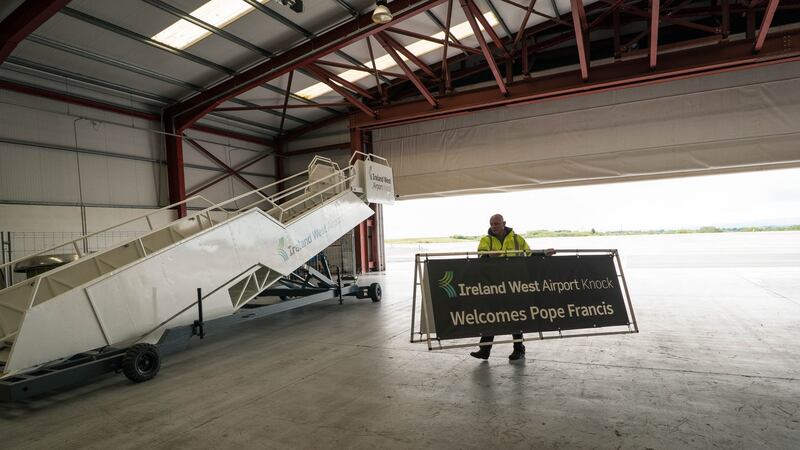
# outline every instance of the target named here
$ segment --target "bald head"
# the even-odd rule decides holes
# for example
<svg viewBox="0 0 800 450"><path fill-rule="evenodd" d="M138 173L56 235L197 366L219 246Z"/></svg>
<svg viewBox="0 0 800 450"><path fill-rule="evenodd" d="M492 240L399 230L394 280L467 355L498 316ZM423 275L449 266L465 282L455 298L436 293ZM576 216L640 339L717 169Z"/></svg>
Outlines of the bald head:
<svg viewBox="0 0 800 450"><path fill-rule="evenodd" d="M501 214L496 214L490 217L490 229L492 233L496 236L504 236L505 232L506 222Z"/></svg>

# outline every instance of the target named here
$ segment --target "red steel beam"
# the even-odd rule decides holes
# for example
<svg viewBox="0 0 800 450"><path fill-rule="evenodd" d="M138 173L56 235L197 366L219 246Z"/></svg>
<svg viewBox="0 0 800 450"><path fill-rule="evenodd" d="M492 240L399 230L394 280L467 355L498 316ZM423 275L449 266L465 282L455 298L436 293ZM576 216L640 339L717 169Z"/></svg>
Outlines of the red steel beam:
<svg viewBox="0 0 800 450"><path fill-rule="evenodd" d="M388 91L384 91L382 87L382 83L380 79L379 72L377 68L371 42L372 37L367 37L366 41L371 64L373 69L373 73L375 80L377 93L380 98L382 103L388 102Z"/></svg>
<svg viewBox="0 0 800 450"><path fill-rule="evenodd" d="M611 14L617 12L620 6L624 0L616 0L613 4L599 15L598 17L594 18L592 22L588 26L589 30L597 26Z"/></svg>
<svg viewBox="0 0 800 450"><path fill-rule="evenodd" d="M126 116L140 118L160 123L161 118L159 114L136 110L116 105L100 102L95 100L54 91L34 86L0 80L0 89L12 91L27 95L59 101L66 103L83 106ZM203 125L195 124L190 129L214 135L267 146L274 146L273 142L267 139Z"/></svg>
<svg viewBox="0 0 800 450"><path fill-rule="evenodd" d="M438 39L422 34L410 31L400 29L392 27L385 31L397 34L404 35L410 37L435 43L442 45L445 45L446 41L442 39ZM468 53L480 54L479 50L447 40L449 46L459 49Z"/></svg>
<svg viewBox="0 0 800 450"><path fill-rule="evenodd" d="M196 141L190 138L185 138L186 141L205 156L222 168L227 172L228 176L234 176L252 189L256 189L259 188L245 178L237 171L232 168L218 158Z"/></svg>
<svg viewBox="0 0 800 450"><path fill-rule="evenodd" d="M0 23L0 64L2 64L13 51L19 43L70 2L70 0L28 0L23 2Z"/></svg>
<svg viewBox="0 0 800 450"><path fill-rule="evenodd" d="M84 106L91 108L123 115L130 117L135 117L153 121L159 121L160 117L158 114L136 110L115 105L99 102L95 100L63 93L29 85L21 84L0 80L0 89L21 93L27 95L54 100L70 104Z"/></svg>
<svg viewBox="0 0 800 450"><path fill-rule="evenodd" d="M282 143L302 138L307 134L311 132L349 119L349 115L333 115L310 124L295 128L284 134L281 138Z"/></svg>
<svg viewBox="0 0 800 450"><path fill-rule="evenodd" d="M438 79L435 73L430 68L430 67L402 45L384 32L381 32L376 35L378 35L393 48L401 53L409 60L427 75L434 79Z"/></svg>
<svg viewBox="0 0 800 450"><path fill-rule="evenodd" d="M512 45L516 46L522 39L525 33L527 23L536 3L536 0L531 0L528 8L527 9L520 26L517 34Z"/></svg>
<svg viewBox="0 0 800 450"><path fill-rule="evenodd" d="M588 80L589 74L588 75L589 63L587 37L588 33L586 16L582 0L571 0L571 9L576 42L578 51L581 77L584 81Z"/></svg>
<svg viewBox="0 0 800 450"><path fill-rule="evenodd" d="M313 76L315 78L329 86L329 87L343 97L350 103L362 111L375 117L376 112L354 97L350 92L333 82L328 77L328 72L312 64L306 67L306 68Z"/></svg>
<svg viewBox="0 0 800 450"><path fill-rule="evenodd" d="M753 49L754 52L758 52L762 49L774 16L779 0L769 0L764 17L755 42Z"/></svg>
<svg viewBox="0 0 800 450"><path fill-rule="evenodd" d="M334 150L345 149L350 149L350 142L341 142L343 143L332 144L303 149L299 150L287 151L282 154L285 156L292 156L299 155L316 153Z"/></svg>
<svg viewBox="0 0 800 450"><path fill-rule="evenodd" d="M657 63L658 41L659 22L660 0L650 0L651 5L650 18L650 30L649 53L649 65L651 69L655 68Z"/></svg>
<svg viewBox="0 0 800 450"><path fill-rule="evenodd" d="M539 16L551 21L555 24L571 27L572 24L558 17L551 16L532 9L532 14ZM500 1L516 7L523 10L527 10L528 6L523 5L510 0L500 0Z"/></svg>
<svg viewBox="0 0 800 450"><path fill-rule="evenodd" d="M277 105L243 106L241 107L227 107L217 108L213 111L223 112L224 111L250 111L257 110L288 109L304 109L328 107L337 107L348 106L351 104L344 102L334 102L330 103L323 103L303 104L285 105L281 104Z"/></svg>
<svg viewBox="0 0 800 450"><path fill-rule="evenodd" d="M766 37L761 53L752 54L752 40L744 39L732 42L722 42L716 45L672 52L661 55L658 67L654 70L650 70L647 58L611 63L593 68L592 82L581 82L579 71L572 71L516 82L513 86L513 96L498 96L494 88L488 87L462 92L439 99L440 108L433 110L425 109L419 100L380 108L378 119L358 114L352 120L352 126L371 129L467 113L504 106L552 100L593 93L602 92L706 75L728 71L745 69L800 60L800 29Z"/></svg>
<svg viewBox="0 0 800 450"><path fill-rule="evenodd" d="M621 42L621 32L620 13L617 7L612 14L613 41L614 51L614 58L619 59L621 55L622 51Z"/></svg>
<svg viewBox="0 0 800 450"><path fill-rule="evenodd" d="M187 198L186 194L182 140L172 122L166 118L163 119L162 126L165 133L164 137L167 166L168 192L170 204L181 202ZM177 208L178 218L185 217L187 213L187 207L186 203L182 203Z"/></svg>
<svg viewBox="0 0 800 450"><path fill-rule="evenodd" d="M274 142L269 139L252 136L231 131L214 127L207 126L199 124L194 124L189 128L192 130L198 131L218 136L231 138L245 142L253 143L270 147L274 147Z"/></svg>
<svg viewBox="0 0 800 450"><path fill-rule="evenodd" d="M364 97L365 97L375 101L375 97L369 92L365 89L361 87L356 84L342 78L338 75L319 66L315 64L311 64L322 73L330 80L350 90L359 94Z"/></svg>
<svg viewBox="0 0 800 450"><path fill-rule="evenodd" d="M367 219L354 228L354 234L356 261L356 273L367 273L369 270L369 265L367 245ZM355 155L358 152L365 152L363 139L364 135L363 131L357 128L351 128L350 133L350 144L351 154ZM363 156L357 155L356 159L363 159Z"/></svg>
<svg viewBox="0 0 800 450"><path fill-rule="evenodd" d="M365 38L445 2L447 0L394 0L387 5L393 15L393 20L387 24L377 24L372 21L372 11L368 11L341 25L336 27L320 36L295 47L226 80L213 87L167 109L165 114L174 118L180 129L186 128L211 111L222 102L298 68Z"/></svg>
<svg viewBox="0 0 800 450"><path fill-rule="evenodd" d="M341 63L330 61L320 60L315 61L316 65L321 65L341 68L358 71L365 72L372 74L377 69L370 69L366 67L361 67L353 65ZM385 71L381 70L377 70L378 74L381 75L393 77L405 78L405 75L401 73Z"/></svg>
<svg viewBox="0 0 800 450"><path fill-rule="evenodd" d="M219 177L209 181L187 193L187 197L191 197L212 186L228 178L231 174L224 174ZM239 172L261 160L273 154L272 151L268 153L262 153L261 155L257 156L252 159L233 169L234 171ZM279 159L280 158L276 158L276 164ZM270 176L269 174L264 176Z"/></svg>
<svg viewBox="0 0 800 450"><path fill-rule="evenodd" d="M669 13L659 17L660 22L668 23L713 34L718 34L722 32L722 28L716 28L674 17L675 14L684 9L688 2L671 9L673 10ZM623 4L619 6L620 10L628 14L650 20L651 13L628 5ZM613 5L612 0L602 0L599 2L607 4ZM701 15L708 15L707 11Z"/></svg>
<svg viewBox="0 0 800 450"><path fill-rule="evenodd" d="M408 77L428 103L435 108L439 105L430 92L405 62L401 59L385 34L379 33L374 36L378 42L392 58Z"/></svg>
<svg viewBox="0 0 800 450"><path fill-rule="evenodd" d="M441 94L448 93L452 90L452 85L450 76L450 72L448 64L448 56L447 56L449 44L451 41L451 36L450 31L452 20L452 12L453 0L448 0L444 33L445 31L445 38L442 53L442 57L440 70L444 82L443 87L444 92Z"/></svg>
<svg viewBox="0 0 800 450"><path fill-rule="evenodd" d="M505 96L509 95L509 91L501 75L497 65L490 51L476 20L468 3L471 0L459 0L462 9L469 22L481 50L487 62L500 91Z"/></svg>
<svg viewBox="0 0 800 450"><path fill-rule="evenodd" d="M504 57L511 58L511 54L506 48L503 42L486 19L474 2L474 0L467 0L466 2L475 19L482 25L485 31L498 49L500 49Z"/></svg>
<svg viewBox="0 0 800 450"><path fill-rule="evenodd" d="M557 41L550 40L541 42L541 45L529 46L528 51L521 57L526 60L532 53L568 40L574 39L574 32L571 20L571 12L567 11L563 16L570 18L570 22L565 22L561 19L560 22L542 22L525 30L525 36L522 43L527 44L527 39L532 35L550 30L559 26L561 22L567 23L570 31L556 38ZM448 74L451 81L455 80L456 75L461 78L485 69L475 68L458 71L460 75ZM596 2L584 8L587 14L605 10L603 2ZM447 66L451 67L465 59L469 55L459 54L447 59ZM395 87L406 81L404 80L393 80L390 86ZM513 37L508 37L504 38L507 44L511 43ZM518 6L522 9L528 8L519 4ZM508 61L502 58L497 62ZM520 57L517 54L515 58ZM529 68L529 65L524 66Z"/></svg>
<svg viewBox="0 0 800 450"><path fill-rule="evenodd" d="M285 162L283 154L281 150L278 150L275 156L274 163L276 175L276 178L279 182L276 187L277 192L283 192L286 188L285 184L282 180L286 179L286 173ZM280 199L277 203L281 203Z"/></svg>
<svg viewBox="0 0 800 450"><path fill-rule="evenodd" d="M278 136L283 135L283 129L286 117L288 104L292 87L292 84L294 71L289 73L287 84L286 91L284 95L284 99L281 118L278 134Z"/></svg>
<svg viewBox="0 0 800 450"><path fill-rule="evenodd" d="M728 37L730 33L730 16L731 18L730 9L730 4L729 0L720 0L721 12L722 16L721 20L722 34L724 38Z"/></svg>

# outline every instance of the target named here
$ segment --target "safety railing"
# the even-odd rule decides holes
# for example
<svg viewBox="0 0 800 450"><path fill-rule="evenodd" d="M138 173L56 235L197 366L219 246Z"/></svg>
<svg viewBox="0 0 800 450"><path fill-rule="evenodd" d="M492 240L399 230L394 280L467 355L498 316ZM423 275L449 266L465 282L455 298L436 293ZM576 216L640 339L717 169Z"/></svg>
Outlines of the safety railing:
<svg viewBox="0 0 800 450"><path fill-rule="evenodd" d="M276 209L279 216L274 218L281 222L295 209L309 201L315 202L309 209L325 201L324 194L333 190L346 188L355 176L352 165L340 170L338 165L328 158L314 156L307 170L256 189L240 194L222 202L214 203L201 195L197 195L103 229L24 256L0 265L0 270L14 265L29 258L50 253L61 248L72 246L79 260L87 256L87 252L81 250L81 243L86 248L86 239L138 221L146 220L150 232L162 230L183 221L196 220L200 217L204 217L213 225L212 212L221 212L227 219L264 204L269 205L268 210ZM152 217L158 214L198 200L207 202L210 206L185 217L174 220L159 228L154 227ZM333 169L330 174L313 181L307 180L269 196L265 195L265 191L305 175L309 177L321 166L327 166ZM242 199L256 194L260 199L247 205L231 210L226 208ZM303 196L313 187L329 181L338 176L339 180L317 191L311 196ZM130 241L136 243L138 247L144 248L141 236ZM101 252L113 247L97 250Z"/></svg>
<svg viewBox="0 0 800 450"><path fill-rule="evenodd" d="M0 269L12 266L26 259L36 256L49 254L58 249L71 246L75 251L79 259L85 256L85 252L81 250L81 243L85 249L88 245L88 238L109 232L123 226L131 224L144 219L146 222L150 231L155 231L151 217L163 212L173 209L183 204L199 200L204 201L212 206L215 204L201 195L196 195L182 201L172 204L114 225L98 231L86 234L72 240L66 241L51 247L28 254L0 265Z"/></svg>
<svg viewBox="0 0 800 450"><path fill-rule="evenodd" d="M380 162L388 166L389 164L387 159L377 155L373 154L369 154L359 151L355 151L351 156L349 163L350 166L353 166L355 161L358 160Z"/></svg>

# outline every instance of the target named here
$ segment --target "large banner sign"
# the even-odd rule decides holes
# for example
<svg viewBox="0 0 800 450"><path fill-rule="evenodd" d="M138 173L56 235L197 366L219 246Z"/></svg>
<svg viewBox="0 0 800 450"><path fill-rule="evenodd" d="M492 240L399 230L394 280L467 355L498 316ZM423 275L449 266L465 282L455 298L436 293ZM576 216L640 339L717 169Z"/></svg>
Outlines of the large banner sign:
<svg viewBox="0 0 800 450"><path fill-rule="evenodd" d="M629 325L629 318L612 254L599 255L508 257L460 259L432 259L426 262L427 272L426 277L433 315L433 327L439 339L448 339L529 332L569 330Z"/></svg>

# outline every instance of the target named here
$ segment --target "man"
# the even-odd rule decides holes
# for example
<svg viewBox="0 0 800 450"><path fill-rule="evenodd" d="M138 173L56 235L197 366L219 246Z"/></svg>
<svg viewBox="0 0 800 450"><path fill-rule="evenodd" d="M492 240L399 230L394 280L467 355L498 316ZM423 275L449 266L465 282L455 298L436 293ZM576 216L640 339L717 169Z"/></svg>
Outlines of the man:
<svg viewBox="0 0 800 450"><path fill-rule="evenodd" d="M503 216L498 213L490 217L490 227L486 236L482 237L478 247L478 251L524 251L529 252L530 248L525 240L522 236L518 235L510 228L506 226ZM525 347L522 342L515 342L513 345L513 351L508 358L513 361L522 358L525 353ZM491 345L479 346L479 351L469 353L472 356L479 359L488 359L491 351ZM494 336L483 336L480 341L482 343L493 342ZM513 339L522 341L523 335L520 333L512 335ZM556 252L552 249L544 250L545 255L550 256Z"/></svg>

